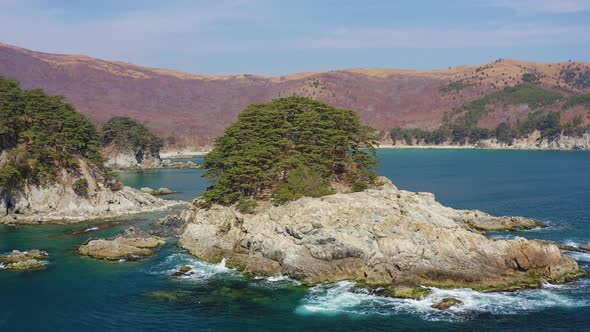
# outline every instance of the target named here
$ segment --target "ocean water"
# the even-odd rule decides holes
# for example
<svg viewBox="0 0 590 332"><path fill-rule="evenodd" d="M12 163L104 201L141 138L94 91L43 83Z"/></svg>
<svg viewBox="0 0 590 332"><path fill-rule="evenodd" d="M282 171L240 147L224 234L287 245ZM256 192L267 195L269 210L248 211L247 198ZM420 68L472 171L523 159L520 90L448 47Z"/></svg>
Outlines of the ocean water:
<svg viewBox="0 0 590 332"><path fill-rule="evenodd" d="M422 301L381 298L355 290L352 282L323 285L308 289L285 277L250 279L223 265L203 263L176 247L173 239L152 258L138 262L105 262L76 255L76 246L92 237L111 236L131 225L150 229L154 221L167 213L154 213L107 221L94 221L71 225L0 227L0 254L15 249L39 248L50 252L49 262L44 271L17 272L0 269L0 331L216 331L220 330L259 331L269 330L376 331L470 331L474 330L487 331L579 331L590 330L590 277L570 284L509 293L482 294L469 290L434 290L433 294ZM492 236L542 238L577 244L590 242L590 152L574 152L436 150L379 150L381 160L379 173L388 177L401 189L434 192L440 202L456 208L476 208L499 215L522 215L546 221L551 227L541 230L513 233L497 233ZM119 177L127 184L136 187L167 187L179 192L169 198L190 200L208 187L199 170L156 170L143 172L122 172ZM449 296L457 297L465 302L464 306L441 312L429 307L434 301ZM191 265L196 273L188 277L176 278L169 276L182 265ZM590 255L570 253L586 269L590 269Z"/></svg>

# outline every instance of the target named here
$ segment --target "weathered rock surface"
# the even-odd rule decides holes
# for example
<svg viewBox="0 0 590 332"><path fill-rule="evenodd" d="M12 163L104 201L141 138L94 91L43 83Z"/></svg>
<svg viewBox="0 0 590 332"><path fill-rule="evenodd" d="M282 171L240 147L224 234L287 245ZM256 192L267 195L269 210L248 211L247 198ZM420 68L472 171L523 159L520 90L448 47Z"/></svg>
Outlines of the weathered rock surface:
<svg viewBox="0 0 590 332"><path fill-rule="evenodd" d="M578 248L584 251L590 252L590 243L587 244L583 245L582 245Z"/></svg>
<svg viewBox="0 0 590 332"><path fill-rule="evenodd" d="M116 148L103 148L103 153L107 158L106 166L116 169L143 169L160 168L163 164L161 159L159 153L152 153L148 151L137 153L130 151L122 151Z"/></svg>
<svg viewBox="0 0 590 332"><path fill-rule="evenodd" d="M95 179L91 171L81 161L80 176L74 176L63 170L56 183L42 186L27 184L22 188L11 192L7 192L0 188L0 223L40 223L52 221L57 222L73 222L90 219L113 217L122 215L163 210L182 204L181 202L161 199L132 188L124 186L119 190L113 190ZM85 179L88 185L86 195L81 195L73 189L73 183L78 179Z"/></svg>
<svg viewBox="0 0 590 332"><path fill-rule="evenodd" d="M182 232L186 223L182 216L178 214L173 215L169 215L165 217L161 218L155 222L156 226L161 229L164 233L169 234L173 234L179 236Z"/></svg>
<svg viewBox="0 0 590 332"><path fill-rule="evenodd" d="M478 211L457 210L440 205L430 193L414 193L397 189L389 180L381 178L382 186L378 189L370 189L363 192L325 196L320 198L303 198L280 207L270 207L253 215L240 214L235 208L215 205L207 209L190 208L183 214L188 223L180 239L180 245L199 258L209 261L218 261L224 258L247 272L271 274L279 272L309 284L345 280L351 280L376 285L413 285L459 287L470 287L481 290L516 289L526 287L537 287L541 280L561 282L578 277L584 273L573 259L565 255L554 245L518 238L514 240L491 239L474 229L474 224L480 229L496 229L498 225L509 226L510 221L521 224L521 218L496 218Z"/></svg>
<svg viewBox="0 0 590 332"><path fill-rule="evenodd" d="M129 260L136 260L154 255L156 249L165 244L165 241L159 237L142 234L132 227L115 237L108 239L94 239L89 241L85 244L80 246L78 251L82 255L88 256L99 259L114 260L118 260L122 259Z"/></svg>
<svg viewBox="0 0 590 332"><path fill-rule="evenodd" d="M450 308L455 306L459 306L464 304L461 300L454 298L445 298L440 301L436 303L435 303L430 307L441 310L446 310Z"/></svg>
<svg viewBox="0 0 590 332"><path fill-rule="evenodd" d="M175 192L167 188L163 187L158 189L153 189L148 187L144 187L140 189L141 192L156 196L161 195L167 195L175 193Z"/></svg>
<svg viewBox="0 0 590 332"><path fill-rule="evenodd" d="M4 265L7 269L18 270L22 270L39 269L44 267L43 260L47 259L48 255L47 252L35 249L34 250L24 251L13 250L9 255L5 256L0 256L0 265Z"/></svg>

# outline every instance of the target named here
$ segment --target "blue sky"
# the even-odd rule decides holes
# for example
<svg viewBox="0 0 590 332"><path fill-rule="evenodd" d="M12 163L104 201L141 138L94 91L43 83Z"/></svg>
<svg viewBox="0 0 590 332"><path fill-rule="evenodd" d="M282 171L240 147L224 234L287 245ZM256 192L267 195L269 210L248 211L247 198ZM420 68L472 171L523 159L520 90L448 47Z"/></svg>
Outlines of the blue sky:
<svg viewBox="0 0 590 332"><path fill-rule="evenodd" d="M590 61L590 0L415 0L411 1L359 0L281 0L173 0L165 1L143 0L0 0L1 42L49 53L84 54L103 59L125 61L146 66L174 69L203 74L251 74L278 75L298 72L363 67L431 69L467 64L481 64L501 57L546 62L573 60Z"/></svg>

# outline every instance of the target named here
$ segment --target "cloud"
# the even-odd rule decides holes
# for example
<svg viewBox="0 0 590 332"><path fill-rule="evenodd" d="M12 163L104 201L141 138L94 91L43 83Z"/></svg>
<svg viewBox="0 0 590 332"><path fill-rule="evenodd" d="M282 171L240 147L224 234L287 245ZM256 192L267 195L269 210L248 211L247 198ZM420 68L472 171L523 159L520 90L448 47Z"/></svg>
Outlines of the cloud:
<svg viewBox="0 0 590 332"><path fill-rule="evenodd" d="M404 28L398 29L342 29L329 32L321 36L301 39L296 44L298 48L321 49L381 49L404 48L466 48L520 46L551 45L586 42L590 41L590 37L587 32L590 31L590 26L519 25L486 30L448 29L425 28L411 29Z"/></svg>
<svg viewBox="0 0 590 332"><path fill-rule="evenodd" d="M215 43L209 36L209 32L222 28L227 22L250 22L259 19L264 12L257 6L258 0L229 0L173 1L167 2L165 7L151 8L118 12L109 17L89 18L85 20L70 20L77 15L66 8L41 8L30 5L24 0L16 6L8 0L0 0L0 21L11 29L3 32L0 41L15 45L52 53L63 53L86 54L100 58L133 61L153 56L157 53L172 49L178 52L208 52Z"/></svg>
<svg viewBox="0 0 590 332"><path fill-rule="evenodd" d="M509 9L517 12L521 14L537 14L541 13L550 14L566 14L590 11L590 0L483 0L482 4L486 6Z"/></svg>

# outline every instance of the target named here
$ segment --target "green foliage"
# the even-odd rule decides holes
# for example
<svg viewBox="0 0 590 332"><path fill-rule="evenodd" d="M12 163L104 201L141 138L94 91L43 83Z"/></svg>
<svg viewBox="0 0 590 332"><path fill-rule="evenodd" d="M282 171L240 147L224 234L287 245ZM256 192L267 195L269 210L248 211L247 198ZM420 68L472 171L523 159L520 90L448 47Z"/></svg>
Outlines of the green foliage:
<svg viewBox="0 0 590 332"><path fill-rule="evenodd" d="M115 145L119 149L132 151L138 155L143 155L146 150L154 154L158 153L163 144L162 140L152 133L142 124L128 117L113 117L106 122L102 129L101 142L103 146Z"/></svg>
<svg viewBox="0 0 590 332"><path fill-rule="evenodd" d="M256 208L258 205L257 201L249 197L243 197L239 199L237 204L236 205L237 210L242 213L247 214L252 214L255 212Z"/></svg>
<svg viewBox="0 0 590 332"><path fill-rule="evenodd" d="M539 111L529 114L526 120L518 122L517 127L519 135L523 136L531 134L534 130L540 130L542 138L554 138L561 133L560 117L560 113L556 112L551 112L546 115Z"/></svg>
<svg viewBox="0 0 590 332"><path fill-rule="evenodd" d="M204 166L207 170L204 174L215 184L203 194L204 204L218 203L231 205L242 197L263 198L280 185L287 182L289 175L300 166L310 170L305 174L329 181L348 183L356 181L373 181L375 174L373 168L376 164L375 145L375 131L368 127L361 125L359 115L352 111L336 108L321 102L301 97L292 97L273 100L268 103L249 105L239 116L238 121L227 127L223 135L217 139L215 148L206 156ZM295 195L306 194L287 186L285 190ZM288 201L282 197L289 196L281 190L278 201Z"/></svg>
<svg viewBox="0 0 590 332"><path fill-rule="evenodd" d="M305 196L310 197L320 197L334 193L330 186L329 181L321 176L318 172L304 166L300 166L292 171L291 171L284 181L282 181L272 194L275 204L281 204L298 199ZM360 182L366 185L366 182L359 181L354 183L356 184Z"/></svg>
<svg viewBox="0 0 590 332"><path fill-rule="evenodd" d="M353 183L351 188L353 192L361 192L367 189L368 189L368 184L365 182L358 181Z"/></svg>
<svg viewBox="0 0 590 332"><path fill-rule="evenodd" d="M72 188L76 194L83 197L87 197L88 195L88 189L89 185L87 180L83 178L79 179L78 179L73 183Z"/></svg>
<svg viewBox="0 0 590 332"><path fill-rule="evenodd" d="M463 90L463 89L468 86L463 82L459 80L460 81L452 81L446 86L440 89L441 92L446 93L455 92L459 92Z"/></svg>
<svg viewBox="0 0 590 332"><path fill-rule="evenodd" d="M468 104L455 111L462 115L454 122L471 127L476 127L481 116L489 112L488 106L493 104L514 105L527 105L533 109L536 109L552 105L563 98L560 93L544 89L533 83L525 83L512 87L507 87L500 91L487 95Z"/></svg>
<svg viewBox="0 0 590 332"><path fill-rule="evenodd" d="M574 95L568 98L563 107L565 109L571 108L576 106L578 105L582 105L587 108L590 109L590 94L581 94L577 95Z"/></svg>
<svg viewBox="0 0 590 332"><path fill-rule="evenodd" d="M11 173L16 169L20 175L19 179L32 181L36 183L51 182L55 180L59 170L64 169L76 171L79 167L78 160L82 159L99 169L103 169L104 160L100 153L100 144L95 127L86 117L76 111L71 104L66 103L64 96L49 96L42 89L26 90L19 89L18 81L0 76L0 149L10 151L8 160L14 167ZM2 168L9 167L7 163Z"/></svg>
<svg viewBox="0 0 590 332"><path fill-rule="evenodd" d="M522 79L523 83L527 83L538 84L540 83L540 78L538 74L529 72L522 75Z"/></svg>
<svg viewBox="0 0 590 332"><path fill-rule="evenodd" d="M20 183L23 179L22 175L17 165L13 164L14 163L10 163L0 168L0 188L5 189L3 190L11 191L17 188Z"/></svg>
<svg viewBox="0 0 590 332"><path fill-rule="evenodd" d="M585 72L582 68L576 67L574 68L569 68L563 69L560 73L560 77L568 84L576 87L580 89L590 88L590 69L586 69Z"/></svg>
<svg viewBox="0 0 590 332"><path fill-rule="evenodd" d="M495 130L495 136L498 141L499 142L511 145L516 137L516 130L509 125L509 124L504 122L498 125Z"/></svg>

